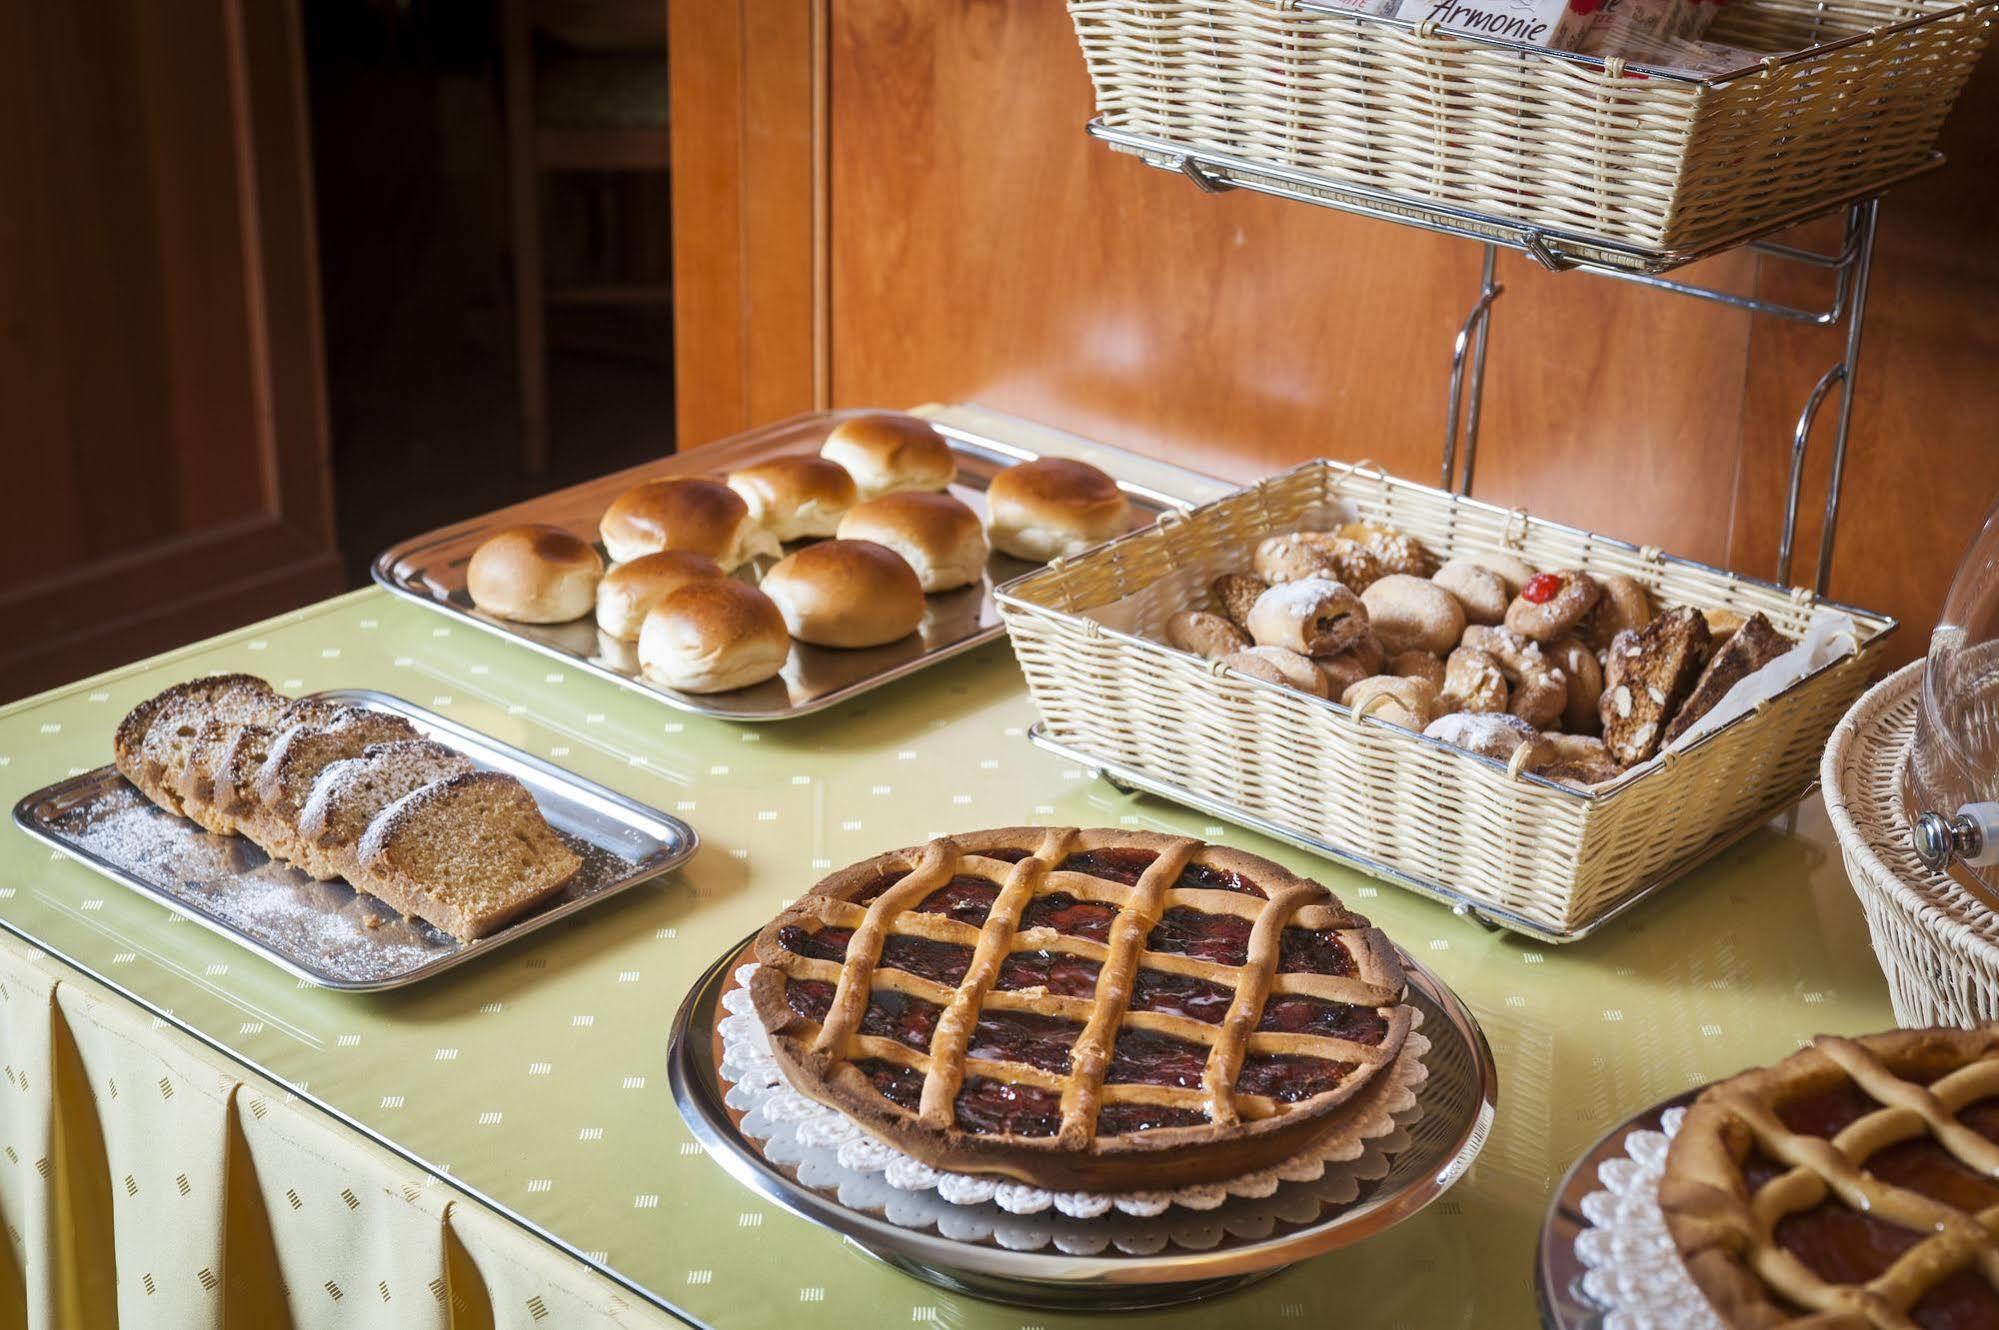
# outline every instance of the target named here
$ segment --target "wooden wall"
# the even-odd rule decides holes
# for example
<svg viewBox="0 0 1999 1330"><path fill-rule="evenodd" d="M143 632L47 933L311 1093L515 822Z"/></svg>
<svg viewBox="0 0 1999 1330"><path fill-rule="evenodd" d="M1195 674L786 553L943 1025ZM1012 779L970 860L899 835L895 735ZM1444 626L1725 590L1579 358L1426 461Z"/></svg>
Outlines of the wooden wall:
<svg viewBox="0 0 1999 1330"><path fill-rule="evenodd" d="M828 36L832 400L840 406L967 398L1244 480L1313 455L1368 459L1425 481L1437 475L1450 341L1477 290L1478 250L1472 244L1241 193L1213 196L1085 140L1091 93L1062 6L1052 0L840 0ZM1841 337L1582 274L1555 274L1503 257L1476 495L1761 576L1772 574L1792 422L1814 380L1838 357ZM1999 107L1999 72L1987 65L1948 127L1948 170L1894 194L1886 205L1832 593L1903 618L1902 654L1919 651L1951 571L1999 483L1999 225L1999 144L1986 127ZM1767 293L1811 296L1772 261L1733 254L1693 275ZM1802 529L1797 577L1808 580L1817 549L1815 517ZM1805 492L1814 513L1824 497L1816 475Z"/></svg>

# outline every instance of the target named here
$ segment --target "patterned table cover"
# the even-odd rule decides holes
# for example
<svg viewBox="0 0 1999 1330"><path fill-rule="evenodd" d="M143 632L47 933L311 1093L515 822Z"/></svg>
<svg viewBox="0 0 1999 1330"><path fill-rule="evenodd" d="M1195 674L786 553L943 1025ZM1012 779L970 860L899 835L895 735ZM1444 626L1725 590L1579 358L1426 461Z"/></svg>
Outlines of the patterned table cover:
<svg viewBox="0 0 1999 1330"><path fill-rule="evenodd" d="M387 1141L680 1316L716 1327L937 1323L966 1327L1065 1327L1082 1319L958 1297L895 1273L742 1189L695 1146L672 1105L662 1064L669 1019L703 967L832 867L944 831L1012 823L1133 826L1202 836L1271 857L1325 881L1456 988L1484 1025L1501 1071L1500 1115L1481 1159L1452 1192L1411 1221L1361 1246L1310 1261L1223 1301L1152 1315L1147 1324L1194 1327L1226 1315L1246 1324L1443 1327L1531 1325L1533 1235L1564 1167L1612 1121L1683 1088L1786 1053L1816 1031L1862 1032L1893 1024L1885 991L1817 796L1597 937L1556 949L1489 932L1433 903L1306 854L1144 796L1124 796L1024 740L1035 713L1004 641L825 713L770 727L693 718L370 589L0 710L0 794L6 801L107 759L111 729L129 706L171 681L215 670L250 669L290 692L368 686L400 695L690 820L705 844L688 867L488 958L407 990L356 996L315 989L9 829L0 834L0 923L151 1008L162 1040L184 1027Z"/></svg>

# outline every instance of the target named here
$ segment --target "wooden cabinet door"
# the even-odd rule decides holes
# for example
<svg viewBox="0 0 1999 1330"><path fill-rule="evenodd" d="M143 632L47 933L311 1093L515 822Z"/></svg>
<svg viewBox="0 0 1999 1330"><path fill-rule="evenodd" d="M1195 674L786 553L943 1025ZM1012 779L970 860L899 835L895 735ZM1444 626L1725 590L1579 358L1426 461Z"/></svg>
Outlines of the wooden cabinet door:
<svg viewBox="0 0 1999 1330"><path fill-rule="evenodd" d="M341 581L333 527L297 0L64 0L0 0L0 698L15 696L333 592Z"/></svg>

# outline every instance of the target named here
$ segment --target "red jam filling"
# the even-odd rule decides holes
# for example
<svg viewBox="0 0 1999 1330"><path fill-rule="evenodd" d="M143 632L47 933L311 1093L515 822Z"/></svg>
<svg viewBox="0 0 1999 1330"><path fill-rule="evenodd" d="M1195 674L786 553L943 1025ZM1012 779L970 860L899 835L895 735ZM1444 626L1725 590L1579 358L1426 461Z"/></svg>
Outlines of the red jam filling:
<svg viewBox="0 0 1999 1330"><path fill-rule="evenodd" d="M827 982L810 980L792 979L787 983L785 994L787 1004L794 1012L808 1020L823 1023L835 995L835 985Z"/></svg>
<svg viewBox="0 0 1999 1330"><path fill-rule="evenodd" d="M1389 1024L1377 1009L1298 994L1273 995L1266 1004L1257 1028L1261 1031L1303 1033L1342 1039L1366 1045L1379 1045L1386 1036Z"/></svg>
<svg viewBox="0 0 1999 1330"><path fill-rule="evenodd" d="M1763 1152L1760 1148L1753 1145L1741 1165L1747 1191L1752 1196L1773 1180L1790 1170L1787 1166Z"/></svg>
<svg viewBox="0 0 1999 1330"><path fill-rule="evenodd" d="M916 912L941 914L973 928L983 925L999 892L997 884L977 876L960 874L924 898L915 908Z"/></svg>
<svg viewBox="0 0 1999 1330"><path fill-rule="evenodd" d="M859 1025L859 1033L892 1039L914 1049L927 1050L938 1018L942 1010L939 1005L892 991L882 990L870 993L870 1001Z"/></svg>
<svg viewBox="0 0 1999 1330"><path fill-rule="evenodd" d="M1929 1196L1966 1213L1976 1213L1999 1202L1999 1182L1966 1167L1932 1138L1925 1134L1888 1146L1870 1156L1861 1167L1884 1183Z"/></svg>
<svg viewBox="0 0 1999 1330"><path fill-rule="evenodd" d="M1855 1083L1843 1077L1829 1087L1793 1097L1775 1108L1779 1119L1791 1132L1830 1139L1856 1120L1879 1110L1882 1106Z"/></svg>
<svg viewBox="0 0 1999 1330"><path fill-rule="evenodd" d="M884 941L877 967L901 970L949 987L955 987L962 981L972 959L972 948L958 944L902 935L890 935Z"/></svg>
<svg viewBox="0 0 1999 1330"><path fill-rule="evenodd" d="M1333 976L1353 975L1356 968L1351 954L1335 932L1288 927L1283 930L1280 939L1278 971L1286 973L1312 973Z"/></svg>
<svg viewBox="0 0 1999 1330"><path fill-rule="evenodd" d="M1137 1103L1106 1104L1100 1109L1097 1120L1098 1136L1112 1136L1138 1133L1155 1129L1204 1125L1209 1121L1207 1114L1199 1109Z"/></svg>
<svg viewBox="0 0 1999 1330"><path fill-rule="evenodd" d="M1999 1295L1974 1268L1965 1268L1938 1282L1910 1307L1907 1314L1923 1330L1989 1330L1999 1323Z"/></svg>
<svg viewBox="0 0 1999 1330"><path fill-rule="evenodd" d="M902 879L908 870L895 869L887 871L858 890L850 899L854 904L865 905L873 901Z"/></svg>
<svg viewBox="0 0 1999 1330"><path fill-rule="evenodd" d="M984 850L976 852L982 857L998 860L1009 863L1017 863L1029 857L1032 851L1025 848L1008 847Z"/></svg>
<svg viewBox="0 0 1999 1330"><path fill-rule="evenodd" d="M1081 1024L1056 1017L1014 1011L987 1011L978 1019L968 1051L968 1057L988 1061L1017 1062L1065 1075L1070 1069L1070 1050L1085 1028Z"/></svg>
<svg viewBox="0 0 1999 1330"><path fill-rule="evenodd" d="M843 961L852 933L850 929L827 927L811 932L797 926L787 926L779 930L778 943L787 950L804 957L834 961Z"/></svg>
<svg viewBox="0 0 1999 1330"><path fill-rule="evenodd" d="M1124 1028L1117 1036L1106 1078L1106 1083L1135 1083L1187 1088L1199 1088L1208 1053L1206 1047L1150 1031Z"/></svg>
<svg viewBox="0 0 1999 1330"><path fill-rule="evenodd" d="M1988 1140L1999 1144L1999 1097L1993 1097L1968 1104L1958 1112L1958 1121Z"/></svg>
<svg viewBox="0 0 1999 1330"><path fill-rule="evenodd" d="M1032 899L1023 911L1020 922L1021 931L1036 927L1048 927L1061 934L1089 939L1101 942L1107 939L1118 912L1114 906L1097 902L1081 900L1065 892L1054 892Z"/></svg>
<svg viewBox="0 0 1999 1330"><path fill-rule="evenodd" d="M956 1126L972 1134L1006 1134L1029 1137L1055 1136L1061 1124L1060 1092L1032 1086L1009 1083L982 1077L967 1077L955 1101Z"/></svg>
<svg viewBox="0 0 1999 1330"><path fill-rule="evenodd" d="M893 1103L912 1112L919 1111L925 1075L922 1071L880 1059L861 1059L853 1064L869 1081L876 1091Z"/></svg>
<svg viewBox="0 0 1999 1330"><path fill-rule="evenodd" d="M1151 969L1140 969L1135 976L1129 1006L1131 1010L1166 1013L1212 1024L1221 1024L1233 1000L1233 991L1223 986L1200 978Z"/></svg>
<svg viewBox="0 0 1999 1330"><path fill-rule="evenodd" d="M1258 898L1267 898L1265 891L1254 882L1234 872L1203 864L1189 862L1174 883L1175 888L1219 890L1241 893Z"/></svg>
<svg viewBox="0 0 1999 1330"><path fill-rule="evenodd" d="M1522 598L1532 604L1544 604L1559 593L1563 586L1563 580L1559 574L1544 572L1535 574L1523 584L1521 594Z"/></svg>
<svg viewBox="0 0 1999 1330"><path fill-rule="evenodd" d="M1011 991L1041 988L1057 996L1088 997L1094 993L1100 969L1099 962L1061 952L1038 950L1010 953L1000 967L995 983L997 989Z"/></svg>
<svg viewBox="0 0 1999 1330"><path fill-rule="evenodd" d="M1926 1235L1888 1223L1874 1215L1850 1209L1836 1200L1829 1200L1810 1209L1785 1216L1774 1227L1776 1241L1827 1282L1838 1284L1863 1284L1878 1276L1906 1251L1923 1240Z"/></svg>
<svg viewBox="0 0 1999 1330"><path fill-rule="evenodd" d="M1058 865L1058 870L1085 873L1096 877L1129 885L1136 884L1145 871L1157 857L1157 852L1133 848L1110 848L1101 850L1085 851L1070 856Z"/></svg>
<svg viewBox="0 0 1999 1330"><path fill-rule="evenodd" d="M1236 1081L1237 1092L1269 1097L1282 1102L1295 1102L1313 1097L1339 1087L1358 1064L1307 1056L1260 1054L1246 1056Z"/></svg>
<svg viewBox="0 0 1999 1330"><path fill-rule="evenodd" d="M1232 915L1212 914L1186 907L1174 907L1165 911L1147 939L1146 948L1154 952L1184 954L1224 965L1240 966L1247 960L1247 945L1252 927L1251 921Z"/></svg>

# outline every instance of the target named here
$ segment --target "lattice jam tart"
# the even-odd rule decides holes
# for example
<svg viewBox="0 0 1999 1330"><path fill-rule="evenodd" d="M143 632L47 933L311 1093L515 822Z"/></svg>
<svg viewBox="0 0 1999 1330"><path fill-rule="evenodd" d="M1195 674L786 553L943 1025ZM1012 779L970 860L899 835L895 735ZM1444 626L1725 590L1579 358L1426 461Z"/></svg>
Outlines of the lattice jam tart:
<svg viewBox="0 0 1999 1330"><path fill-rule="evenodd" d="M1707 1089L1690 1110L1670 1150L1658 1193L1669 1231L1690 1273L1726 1325L1738 1328L1813 1327L1819 1330L1969 1330L1999 1325L1999 1024L1972 1030L1907 1030L1853 1039L1826 1036L1772 1067L1749 1071Z"/></svg>
<svg viewBox="0 0 1999 1330"><path fill-rule="evenodd" d="M1272 1165L1355 1124L1392 1090L1391 1067L1410 1029L1403 971L1388 940L1323 886L1258 857L1180 837L1112 830L1008 828L957 835L862 862L830 875L759 934L751 996L792 1083L909 1155L944 1170L1001 1174L1054 1190L1146 1190L1221 1180Z"/></svg>

